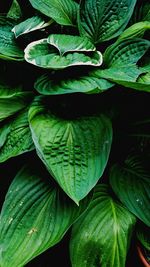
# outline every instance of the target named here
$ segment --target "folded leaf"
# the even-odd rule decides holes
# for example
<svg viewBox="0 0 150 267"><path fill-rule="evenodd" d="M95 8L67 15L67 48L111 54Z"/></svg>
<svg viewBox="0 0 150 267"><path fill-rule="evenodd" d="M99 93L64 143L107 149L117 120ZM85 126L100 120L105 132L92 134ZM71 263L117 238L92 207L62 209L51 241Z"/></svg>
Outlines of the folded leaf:
<svg viewBox="0 0 150 267"><path fill-rule="evenodd" d="M26 106L28 105L31 100L33 96L32 92L27 91L23 91L22 86L18 85L19 86L13 86L9 84L4 81L0 80L0 121L4 120L5 118L9 117L25 107Z"/></svg>
<svg viewBox="0 0 150 267"><path fill-rule="evenodd" d="M22 61L24 60L24 56L23 51L18 45L15 39L14 35L11 31L15 24L15 22L14 21L1 16L0 17L0 58L7 60L13 60Z"/></svg>
<svg viewBox="0 0 150 267"><path fill-rule="evenodd" d="M96 48L94 46L87 38L77 36L53 34L47 38L33 42L28 45L25 50L25 60L30 63L37 66L42 68L53 69L62 69L71 66L79 65L100 66L102 63L102 55L99 51L95 51Z"/></svg>
<svg viewBox="0 0 150 267"><path fill-rule="evenodd" d="M32 140L31 133L29 127L27 110L20 112L17 116L16 116L5 123L1 124L0 125L0 162L3 162L12 157L14 157L34 149L34 145Z"/></svg>
<svg viewBox="0 0 150 267"><path fill-rule="evenodd" d="M106 166L110 150L112 138L112 130L110 121L103 115L88 116L71 119L67 119L64 115L58 115L53 111L50 110L50 103L46 104L42 103L45 98L39 97L34 102L29 111L29 116L30 126L34 143L39 156L46 166L49 171L69 197L77 203L86 196L95 185L99 179L101 177ZM63 113L60 109L60 114Z"/></svg>
<svg viewBox="0 0 150 267"><path fill-rule="evenodd" d="M55 95L73 93L78 93L76 92L85 93L101 93L110 88L114 86L115 85L111 82L103 78L99 78L92 74L95 72L91 71L87 72L84 75L82 72L78 73L74 72L70 73L70 71L64 72L60 71L62 72L51 73L51 74L48 73L41 76L37 79L34 85L36 90L40 93L44 95Z"/></svg>
<svg viewBox="0 0 150 267"><path fill-rule="evenodd" d="M42 13L49 17L53 19L58 23L62 25L76 25L76 19L77 15L78 5L75 1L71 0L29 0L33 7L38 10Z"/></svg>
<svg viewBox="0 0 150 267"><path fill-rule="evenodd" d="M17 175L10 186L2 209L0 230L1 234L1 250L0 267L20 267L25 265L32 259L57 243L61 240L68 229L72 224L87 207L90 199L89 197L82 202L80 207L78 207L47 179L47 173L46 173L36 165L31 168L31 165L26 165Z"/></svg>
<svg viewBox="0 0 150 267"><path fill-rule="evenodd" d="M72 235L70 245L70 250L72 265L72 267L125 267L126 257L130 242L133 227L135 223L135 217L125 208L111 196L110 190L106 184L96 185L93 198L87 210L81 217L73 226Z"/></svg>
<svg viewBox="0 0 150 267"><path fill-rule="evenodd" d="M53 21L54 20L46 19L48 20L43 19L43 17L38 15L36 16L34 16L25 20L26 21L21 22L15 26L12 30L12 32L14 32L16 38L20 36L21 35L37 30L44 28L50 25Z"/></svg>
<svg viewBox="0 0 150 267"><path fill-rule="evenodd" d="M79 15L78 23L80 34L83 36L87 36L94 43L98 43L109 40L119 35L125 28L133 12L134 7L136 2L136 0L122 0L124 1L116 0L81 0L80 2Z"/></svg>
<svg viewBox="0 0 150 267"><path fill-rule="evenodd" d="M125 162L123 166L121 166L118 164L114 165L112 168L110 176L110 182L113 189L116 194L123 204L125 204L128 209L147 225L150 226L150 175L144 168L139 160L134 157L129 157Z"/></svg>

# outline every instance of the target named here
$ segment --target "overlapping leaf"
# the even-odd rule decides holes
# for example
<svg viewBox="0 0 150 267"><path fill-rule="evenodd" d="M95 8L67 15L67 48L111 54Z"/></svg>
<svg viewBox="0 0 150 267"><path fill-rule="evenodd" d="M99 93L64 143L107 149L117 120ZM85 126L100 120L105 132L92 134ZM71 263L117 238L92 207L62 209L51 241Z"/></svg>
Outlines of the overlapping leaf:
<svg viewBox="0 0 150 267"><path fill-rule="evenodd" d="M117 164L112 167L110 178L110 182L113 189L116 194L121 201L125 204L128 209L147 225L150 226L150 175L144 168L139 160L134 157L129 157L123 166L121 166Z"/></svg>
<svg viewBox="0 0 150 267"><path fill-rule="evenodd" d="M135 217L125 208L111 196L110 190L106 184L96 185L95 189L94 196L87 210L81 217L73 226L70 248L71 259L72 263L72 267L115 267L125 267L126 257L130 242L133 227L135 223Z"/></svg>
<svg viewBox="0 0 150 267"><path fill-rule="evenodd" d="M79 30L82 36L86 36L94 42L92 43L98 43L109 40L117 36L123 31L127 24L133 12L134 7L136 2L136 0L122 0L124 1L116 0L81 0L80 3L79 14L79 18L78 22Z"/></svg>
<svg viewBox="0 0 150 267"><path fill-rule="evenodd" d="M143 36L145 32L145 31L150 30L150 21L141 21L143 22L139 22L134 24L128 28L119 36L119 40L121 40L129 38L143 38Z"/></svg>
<svg viewBox="0 0 150 267"><path fill-rule="evenodd" d="M14 157L34 149L34 145L32 140L31 133L29 127L27 110L24 110L15 117L11 119L6 121L6 123L0 124L0 162L3 162L12 157Z"/></svg>
<svg viewBox="0 0 150 267"><path fill-rule="evenodd" d="M47 20L42 17L42 16L37 15L35 16L34 16L25 20L26 21L21 22L15 26L12 30L12 32L14 32L16 38L20 36L21 35L37 30L44 28L48 26L52 23L52 20L48 19Z"/></svg>
<svg viewBox="0 0 150 267"><path fill-rule="evenodd" d="M13 86L1 80L0 83L0 121L1 121L10 116L14 114L18 111L22 109L26 106L28 105L29 101L31 101L32 97L32 93L28 91L23 91L23 90L21 86Z"/></svg>
<svg viewBox="0 0 150 267"><path fill-rule="evenodd" d="M68 195L72 199L78 204L80 200L84 198L95 185L103 173L107 162L110 150L112 138L112 130L110 121L103 115L97 115L68 119L63 115L58 115L53 111L50 110L50 103L46 105L43 102L45 98L39 97L34 102L29 111L29 116L30 126L34 143L39 156L46 166L49 171L62 188Z"/></svg>
<svg viewBox="0 0 150 267"><path fill-rule="evenodd" d="M78 5L75 1L71 0L29 0L33 7L38 10L42 13L49 17L53 19L58 23L62 25L76 25L76 21L77 15Z"/></svg>
<svg viewBox="0 0 150 267"><path fill-rule="evenodd" d="M94 45L86 38L76 36L68 35L52 34L46 39L44 39L33 42L28 45L25 50L25 60L30 63L37 66L42 68L53 69L62 69L70 66L81 65L100 66L102 63L102 55L99 51L95 51L96 49Z"/></svg>
<svg viewBox="0 0 150 267"><path fill-rule="evenodd" d="M38 78L35 83L35 89L40 93L46 95L50 95L65 94L81 92L82 93L100 93L114 86L114 83L103 78L100 78L95 75L95 72L91 71L85 73L81 72L79 73L67 71L67 72L46 73Z"/></svg>
<svg viewBox="0 0 150 267"><path fill-rule="evenodd" d="M23 266L33 258L40 254L48 248L53 246L61 240L68 229L72 224L87 207L89 202L89 197L82 202L80 207L78 207L47 179L47 174L42 170L36 165L33 167L27 165L18 173L10 186L2 209L0 230L1 234L1 256L0 263L1 267L19 267Z"/></svg>
<svg viewBox="0 0 150 267"><path fill-rule="evenodd" d="M1 16L0 17L0 58L7 60L15 60L20 61L24 60L24 56L23 51L18 45L15 39L15 37L12 31L11 31L15 24L14 21Z"/></svg>

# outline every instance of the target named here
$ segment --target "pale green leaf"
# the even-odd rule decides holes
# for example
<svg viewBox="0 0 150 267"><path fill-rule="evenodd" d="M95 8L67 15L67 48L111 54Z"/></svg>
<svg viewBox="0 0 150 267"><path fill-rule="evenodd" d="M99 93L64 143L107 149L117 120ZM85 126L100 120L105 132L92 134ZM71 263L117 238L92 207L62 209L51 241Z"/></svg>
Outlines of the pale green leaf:
<svg viewBox="0 0 150 267"><path fill-rule="evenodd" d="M27 110L24 110L16 116L6 122L7 123L0 124L0 162L3 162L12 157L14 157L34 149L34 145L32 139L28 121L28 117Z"/></svg>
<svg viewBox="0 0 150 267"><path fill-rule="evenodd" d="M37 79L34 85L36 90L40 93L46 95L51 95L64 94L81 92L82 93L101 93L110 88L114 86L115 85L111 82L103 78L96 77L96 75L93 75L93 71L87 72L84 75L82 72L78 73L74 72L70 73L69 71L65 72L60 71L62 72L51 73L51 74L48 73L41 76Z"/></svg>
<svg viewBox="0 0 150 267"><path fill-rule="evenodd" d="M124 165L121 165L117 164L113 166L111 171L110 178L110 182L112 187L114 191L121 201L121 202L125 204L128 209L147 225L150 226L150 175L144 168L140 160L134 157L130 157L125 161Z"/></svg>
<svg viewBox="0 0 150 267"><path fill-rule="evenodd" d="M58 23L62 25L76 25L76 21L77 15L78 5L75 1L71 0L29 0L33 7L38 10L45 15L53 19Z"/></svg>
<svg viewBox="0 0 150 267"><path fill-rule="evenodd" d="M79 15L78 24L80 33L82 36L86 36L90 39L91 39L93 43L98 43L109 40L119 35L125 28L132 14L136 1L137 0L122 0L124 1L116 0L104 0L106 1L100 0L81 0L80 3Z"/></svg>
<svg viewBox="0 0 150 267"><path fill-rule="evenodd" d="M1 250L0 267L21 267L27 264L32 259L57 243L61 240L68 229L72 224L87 207L90 199L89 197L82 201L81 205L79 208L62 193L59 189L55 187L44 170L39 167L36 163L32 168L31 165L27 165L17 174L9 188L2 210L0 230L1 234Z"/></svg>
<svg viewBox="0 0 150 267"><path fill-rule="evenodd" d="M53 21L54 20L47 19L47 20L42 17L43 16L37 15L35 16L34 16L25 20L26 21L21 22L15 26L12 30L12 32L14 32L16 38L20 36L21 35L37 30L44 28L50 25Z"/></svg>
<svg viewBox="0 0 150 267"><path fill-rule="evenodd" d="M141 21L143 22L139 22L133 25L128 28L120 35L118 40L122 40L128 38L136 38L143 37L143 36L145 32L145 31L150 30L150 21Z"/></svg>
<svg viewBox="0 0 150 267"><path fill-rule="evenodd" d="M135 217L124 207L111 196L110 188L106 184L96 185L93 198L86 212L79 219L73 226L71 239L70 246L70 250L72 265L72 267L125 267L126 257L130 243L133 227L135 223Z"/></svg>
<svg viewBox="0 0 150 267"><path fill-rule="evenodd" d="M103 115L86 116L69 119L65 115L55 114L55 111L51 111L50 104L45 103L46 99L42 97L38 97L29 110L29 121L33 139L37 152L39 156L46 166L47 168L54 178L66 193L72 199L78 204L81 199L83 199L94 186L102 175L108 160L112 139L112 131L111 124L108 118ZM63 114L63 111L59 112Z"/></svg>
<svg viewBox="0 0 150 267"><path fill-rule="evenodd" d="M19 86L13 86L1 80L0 83L0 121L4 120L5 118L9 117L23 108L28 105L28 104L31 100L33 96L33 95L31 92L27 91L23 91L22 86L18 85Z"/></svg>
<svg viewBox="0 0 150 267"><path fill-rule="evenodd" d="M87 38L79 37L79 36L52 34L47 38L41 40L35 41L31 43L26 47L25 52L25 60L30 63L39 67L43 68L58 69L62 69L71 66L81 65L98 66L102 65L102 55L99 51L95 51L96 48L93 45Z"/></svg>
<svg viewBox="0 0 150 267"><path fill-rule="evenodd" d="M24 56L23 51L18 45L15 39L13 32L11 31L15 24L14 21L0 16L0 58L7 60L13 60L22 61L24 60Z"/></svg>

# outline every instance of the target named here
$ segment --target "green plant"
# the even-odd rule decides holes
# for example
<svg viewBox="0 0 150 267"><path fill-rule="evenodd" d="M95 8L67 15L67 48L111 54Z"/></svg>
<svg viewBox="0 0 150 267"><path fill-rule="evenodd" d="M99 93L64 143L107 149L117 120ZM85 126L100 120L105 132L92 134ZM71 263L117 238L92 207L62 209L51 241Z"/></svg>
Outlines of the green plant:
<svg viewBox="0 0 150 267"><path fill-rule="evenodd" d="M11 182L2 207L1 220L1 250L0 267L19 267L24 266L34 258L61 241L68 229L72 229L70 235L70 255L72 267L122 267L126 265L126 257L132 240L137 237L146 250L150 251L149 241L146 236L150 225L150 176L149 167L150 153L149 110L148 106L150 87L150 59L149 55L150 45L149 37L150 23L150 5L148 1L141 2L134 0L83 0L79 1L71 0L30 0L25 2L13 0L8 10L0 15L0 160L1 164L0 169L5 173L12 159L15 169L19 169L15 177ZM146 106L142 110L142 102Z"/></svg>

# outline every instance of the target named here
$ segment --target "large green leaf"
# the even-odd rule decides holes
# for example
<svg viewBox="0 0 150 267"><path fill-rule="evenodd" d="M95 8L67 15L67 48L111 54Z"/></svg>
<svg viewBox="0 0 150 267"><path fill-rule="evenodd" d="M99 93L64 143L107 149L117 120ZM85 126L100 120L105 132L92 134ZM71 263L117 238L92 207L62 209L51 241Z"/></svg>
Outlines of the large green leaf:
<svg viewBox="0 0 150 267"><path fill-rule="evenodd" d="M50 25L53 21L54 20L47 19L47 20L42 17L42 16L37 15L35 16L34 16L25 20L26 21L21 22L15 26L12 30L12 32L14 32L16 38L20 36L21 35L37 30L44 28Z"/></svg>
<svg viewBox="0 0 150 267"><path fill-rule="evenodd" d="M33 7L38 10L42 13L49 17L50 17L56 21L58 23L64 25L76 25L76 21L77 15L78 5L75 1L71 0L29 0Z"/></svg>
<svg viewBox="0 0 150 267"><path fill-rule="evenodd" d="M23 51L18 45L16 42L13 32L11 31L14 26L14 21L1 16L0 17L0 58L8 60L15 60L20 61L24 60L24 56Z"/></svg>
<svg viewBox="0 0 150 267"><path fill-rule="evenodd" d="M130 242L133 227L135 223L135 217L125 208L111 196L110 190L107 185L103 184L96 186L93 199L90 204L87 210L81 217L73 226L70 248L71 259L72 263L72 267L125 267L126 257Z"/></svg>
<svg viewBox="0 0 150 267"><path fill-rule="evenodd" d="M62 188L68 195L72 199L78 204L80 200L84 198L95 185L103 173L107 162L110 150L112 138L112 130L110 121L103 115L97 115L80 117L69 119L65 115L55 114L55 111L50 111L50 104L43 103L45 98L38 97L29 110L29 119L33 140L39 156L46 166L49 171ZM63 114L63 110L59 112Z"/></svg>
<svg viewBox="0 0 150 267"><path fill-rule="evenodd" d="M30 63L39 67L50 69L62 69L70 66L81 65L100 66L102 63L102 55L99 51L95 51L96 49L94 45L85 37L85 38L77 36L60 34L52 34L47 38L41 40L35 41L31 43L26 47L25 52L25 60Z"/></svg>
<svg viewBox="0 0 150 267"><path fill-rule="evenodd" d="M36 80L35 85L34 85L36 90L40 93L46 95L51 95L64 94L81 92L82 93L100 93L114 86L114 83L111 82L103 78L96 77L95 73L92 71L86 72L85 74L82 72L69 72L71 71L64 72L60 72L58 71L54 73L47 73L41 76Z"/></svg>
<svg viewBox="0 0 150 267"><path fill-rule="evenodd" d="M13 118L7 121L6 123L0 124L0 162L3 162L12 157L14 157L34 149L34 145L32 140L31 133L29 127L27 110L23 111Z"/></svg>
<svg viewBox="0 0 150 267"><path fill-rule="evenodd" d="M82 202L80 207L78 207L47 179L45 172L36 165L31 168L31 165L26 165L17 175L10 186L2 209L0 230L1 234L1 250L0 267L22 267L33 258L40 254L44 251L53 246L61 240L68 229L71 225L86 208L89 202L89 198L87 198Z"/></svg>
<svg viewBox="0 0 150 267"><path fill-rule="evenodd" d="M147 225L150 226L150 174L145 170L140 161L140 160L134 157L129 157L125 162L123 166L117 164L113 166L111 171L110 178L110 182L113 189L116 194L119 198L133 214L134 214Z"/></svg>
<svg viewBox="0 0 150 267"><path fill-rule="evenodd" d="M119 36L119 40L129 38L135 38L139 37L137 38L143 37L143 36L145 32L145 31L150 30L150 21L141 21L143 22L139 22L134 24L128 28Z"/></svg>
<svg viewBox="0 0 150 267"><path fill-rule="evenodd" d="M20 85L18 86L13 86L8 84L4 81L1 80L0 83L0 121L1 121L17 112L18 111L22 109L26 106L28 105L29 101L31 101L32 97L32 93L27 91L23 91L22 87Z"/></svg>
<svg viewBox="0 0 150 267"><path fill-rule="evenodd" d="M123 31L127 24L132 14L136 1L137 0L122 0L124 1L116 0L81 0L80 5L79 14L79 18L78 22L80 34L83 36L86 36L90 38L94 43L98 43L109 40L117 36Z"/></svg>

